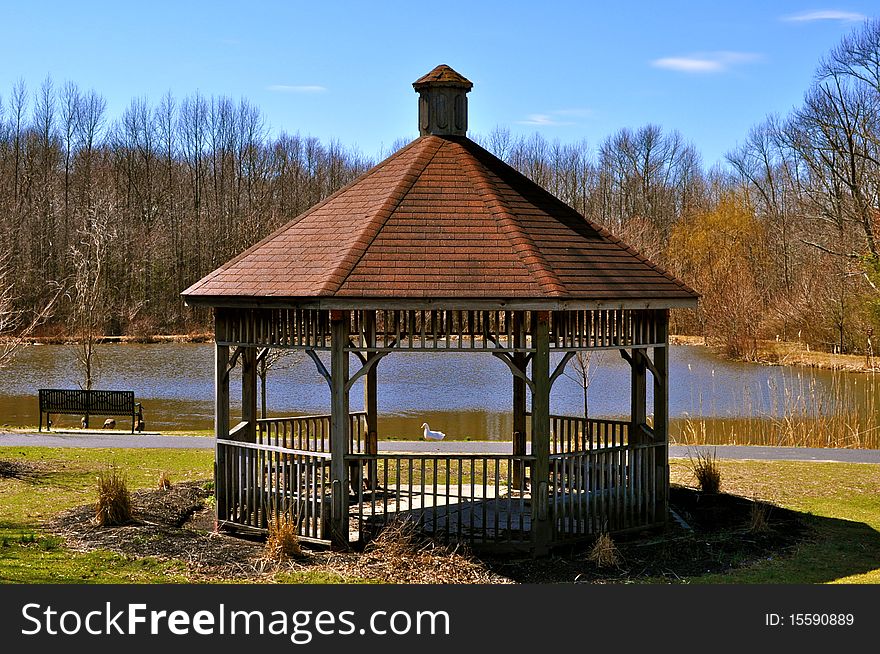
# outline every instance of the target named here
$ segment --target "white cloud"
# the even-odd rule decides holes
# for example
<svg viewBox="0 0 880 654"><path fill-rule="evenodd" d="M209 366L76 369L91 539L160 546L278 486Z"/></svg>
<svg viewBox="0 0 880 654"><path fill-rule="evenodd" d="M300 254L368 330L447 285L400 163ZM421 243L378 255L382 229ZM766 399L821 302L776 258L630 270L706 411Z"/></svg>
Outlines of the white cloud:
<svg viewBox="0 0 880 654"><path fill-rule="evenodd" d="M688 73L720 73L728 70L735 65L755 62L760 59L759 55L752 53L729 51L717 51L715 52L699 53L683 56L658 58L650 63L654 67Z"/></svg>
<svg viewBox="0 0 880 654"><path fill-rule="evenodd" d="M808 22L828 20L846 22L860 22L866 20L867 16L861 13L836 10L817 10L783 17L782 20L788 22Z"/></svg>
<svg viewBox="0 0 880 654"><path fill-rule="evenodd" d="M322 93L328 90L326 87L318 85L271 85L265 88L270 91L289 93L302 93L307 94Z"/></svg>
<svg viewBox="0 0 880 654"><path fill-rule="evenodd" d="M516 121L516 124L548 127L573 125L577 123L570 120L565 120L565 118L583 118L591 116L593 112L589 109L577 108L555 110L547 113L542 113L528 114L526 118L522 120Z"/></svg>

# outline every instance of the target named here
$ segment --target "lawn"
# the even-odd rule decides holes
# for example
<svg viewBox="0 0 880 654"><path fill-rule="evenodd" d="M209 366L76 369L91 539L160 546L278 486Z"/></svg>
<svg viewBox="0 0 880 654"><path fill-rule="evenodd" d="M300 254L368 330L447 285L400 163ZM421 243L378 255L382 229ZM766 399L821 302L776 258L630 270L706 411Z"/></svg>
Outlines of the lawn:
<svg viewBox="0 0 880 654"><path fill-rule="evenodd" d="M72 552L64 548L59 539L44 532L42 526L46 519L65 509L94 502L97 472L112 465L125 471L130 488L154 488L163 471L174 481L211 479L213 452L188 450L82 449L5 447L0 449L0 461L26 464L22 477L0 477L0 581L11 583L119 583L184 582L188 580L184 564L149 558L131 559L108 552Z"/></svg>
<svg viewBox="0 0 880 654"><path fill-rule="evenodd" d="M708 575L692 578L691 583L880 583L880 465L820 462L764 461L727 461L720 462L722 473L722 491L765 501L804 513L815 534L791 556L766 560L722 575ZM672 460L671 473L673 482L694 485L688 460Z"/></svg>
<svg viewBox="0 0 880 654"><path fill-rule="evenodd" d="M95 449L0 447L0 462L6 463L5 474L0 475L0 581L18 583L173 583L193 581L183 561L128 557L105 551L74 552L43 528L47 519L65 509L94 502L96 474L112 465L124 471L131 489L154 489L162 472L174 482L211 479L212 451L129 449ZM880 583L880 466L871 464L735 461L721 461L722 491L768 502L803 513L812 533L794 552L747 563L724 574L703 574L684 579L691 583ZM337 583L344 580L325 571L282 573L269 580L299 583ZM672 482L688 486L695 485L688 460L671 461Z"/></svg>

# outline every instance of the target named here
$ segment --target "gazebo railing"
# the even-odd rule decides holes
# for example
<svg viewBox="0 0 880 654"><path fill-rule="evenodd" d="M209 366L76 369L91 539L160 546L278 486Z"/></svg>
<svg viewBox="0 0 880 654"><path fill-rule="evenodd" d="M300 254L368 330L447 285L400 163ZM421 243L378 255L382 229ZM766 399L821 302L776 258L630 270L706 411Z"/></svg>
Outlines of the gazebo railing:
<svg viewBox="0 0 880 654"><path fill-rule="evenodd" d="M444 543L465 541L475 545L495 544L500 546L527 547L531 538L531 496L523 474L515 474L515 468L525 469L535 460L532 456L443 454L384 454L371 456L355 455L345 458L353 466L372 467L376 474L359 486L352 510L352 517L357 526L358 540L363 543L372 539L385 525L396 520L412 521L420 531Z"/></svg>
<svg viewBox="0 0 880 654"><path fill-rule="evenodd" d="M257 443L313 452L330 453L330 435L331 415L312 415L306 416L267 418L257 420ZM366 412L351 412L350 417L350 435L349 452L360 453L364 452L367 428Z"/></svg>
<svg viewBox="0 0 880 654"><path fill-rule="evenodd" d="M550 454L558 454L576 452L586 452L601 448L614 447L630 443L630 435L631 423L626 420L586 418L574 416L567 416L550 414ZM527 420L530 427L531 413L527 413Z"/></svg>
<svg viewBox="0 0 880 654"><path fill-rule="evenodd" d="M655 515L656 463L662 454L663 443L627 444L597 449L588 452L556 454L550 456L550 502L554 515L554 541L578 540L592 534L649 526L661 521L663 517Z"/></svg>
<svg viewBox="0 0 880 654"><path fill-rule="evenodd" d="M352 453L345 457L350 477L349 537L362 544L374 538L385 525L396 520L412 521L422 532L442 542L467 542L475 546L526 551L531 547L532 492L530 476L534 455L440 453L387 453L368 455L362 452L366 422L364 413L352 413ZM552 545L586 540L601 532L647 527L663 521L657 512L658 467L665 444L653 442L651 429L643 425L638 441L630 439L630 422L553 415L548 500L553 530ZM329 416L300 416L258 420L257 443L226 439L217 440L217 516L222 523L264 531L277 513L292 516L302 539L328 544L331 495L329 436Z"/></svg>
<svg viewBox="0 0 880 654"><path fill-rule="evenodd" d="M629 442L630 423L626 421L609 419L586 419L579 417L550 415L551 425L551 454L556 454L591 451L596 449L621 446Z"/></svg>
<svg viewBox="0 0 880 654"><path fill-rule="evenodd" d="M216 498L218 522L264 531L276 515L289 515L296 524L298 536L303 539L326 543L331 502L330 493L330 453L289 449L273 445L227 440L217 440Z"/></svg>

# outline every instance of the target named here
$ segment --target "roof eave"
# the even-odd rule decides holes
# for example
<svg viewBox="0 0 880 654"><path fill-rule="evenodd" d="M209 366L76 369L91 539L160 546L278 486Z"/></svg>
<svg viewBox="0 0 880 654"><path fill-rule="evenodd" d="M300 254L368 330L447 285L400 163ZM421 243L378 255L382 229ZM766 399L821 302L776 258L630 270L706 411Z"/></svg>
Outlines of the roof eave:
<svg viewBox="0 0 880 654"><path fill-rule="evenodd" d="M397 298L341 297L289 297L198 295L184 295L185 304L191 306L250 309L261 308L293 308L335 310L362 309L463 310L539 310L551 311L617 309L653 309L696 308L699 298L691 295L678 297L594 298L468 298L401 297Z"/></svg>

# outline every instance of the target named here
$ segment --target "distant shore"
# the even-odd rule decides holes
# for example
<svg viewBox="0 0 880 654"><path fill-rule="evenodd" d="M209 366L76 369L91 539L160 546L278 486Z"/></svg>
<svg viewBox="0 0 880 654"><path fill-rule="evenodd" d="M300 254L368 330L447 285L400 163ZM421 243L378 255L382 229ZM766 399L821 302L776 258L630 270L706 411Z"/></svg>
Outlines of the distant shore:
<svg viewBox="0 0 880 654"><path fill-rule="evenodd" d="M871 357L865 355L835 354L811 349L809 345L798 342L763 340L757 342L757 356L753 359L737 359L739 362L766 365L805 367L848 372L858 372L873 373L880 372L880 355ZM718 356L726 359L722 346L703 336L669 335L670 344L708 347Z"/></svg>
<svg viewBox="0 0 880 654"><path fill-rule="evenodd" d="M744 363L752 363L764 365L797 366L849 372L880 372L880 351L874 358L865 355L835 354L811 349L809 345L798 342L763 340L758 342L757 356L752 359L736 359ZM186 334L123 335L117 336L107 335L96 338L99 344L145 344L168 343L213 343L213 333L205 331ZM703 336L681 335L674 334L669 336L670 344L704 347L711 349L718 357L726 358L721 345ZM68 336L49 335L32 337L27 341L32 344L56 345L75 344L74 340Z"/></svg>
<svg viewBox="0 0 880 654"><path fill-rule="evenodd" d="M148 335L121 335L117 336L107 335L96 337L96 342L100 344L124 344L179 343L208 343L213 342L213 334L209 332L196 332L187 334L166 335L162 334ZM34 336L27 339L28 344L57 345L73 345L77 342L73 337L67 336Z"/></svg>

